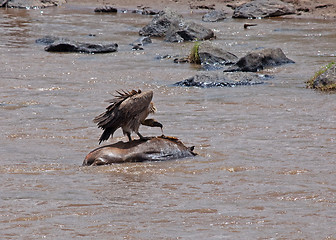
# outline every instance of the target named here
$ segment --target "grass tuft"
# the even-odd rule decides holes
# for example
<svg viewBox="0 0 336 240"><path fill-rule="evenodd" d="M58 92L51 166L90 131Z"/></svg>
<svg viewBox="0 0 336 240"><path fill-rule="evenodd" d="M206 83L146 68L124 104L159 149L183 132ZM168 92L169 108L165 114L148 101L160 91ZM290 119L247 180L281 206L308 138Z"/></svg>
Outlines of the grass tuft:
<svg viewBox="0 0 336 240"><path fill-rule="evenodd" d="M190 53L189 58L190 63L201 64L200 58L199 55L199 47L201 43L197 41L193 46Z"/></svg>

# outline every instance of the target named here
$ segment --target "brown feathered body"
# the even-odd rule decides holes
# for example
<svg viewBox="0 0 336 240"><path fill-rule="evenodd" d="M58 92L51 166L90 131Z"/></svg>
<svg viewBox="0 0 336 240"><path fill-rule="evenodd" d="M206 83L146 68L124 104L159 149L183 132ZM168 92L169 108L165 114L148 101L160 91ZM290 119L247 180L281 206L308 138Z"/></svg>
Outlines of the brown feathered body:
<svg viewBox="0 0 336 240"><path fill-rule="evenodd" d="M154 113L156 110L153 103L151 102L153 97L153 91L149 91L143 92L133 90L129 92L123 91L116 92L119 94L112 99L106 102L112 103L107 107L105 112L94 118L94 123L97 123L98 127L103 129L104 131L99 140L99 144L103 141L108 140L111 135L112 137L114 133L118 128L122 128L123 134L128 136L128 137L131 142L131 133L134 132L138 134L140 138L143 138L139 132L139 128L140 124L143 124L145 120L150 113Z"/></svg>

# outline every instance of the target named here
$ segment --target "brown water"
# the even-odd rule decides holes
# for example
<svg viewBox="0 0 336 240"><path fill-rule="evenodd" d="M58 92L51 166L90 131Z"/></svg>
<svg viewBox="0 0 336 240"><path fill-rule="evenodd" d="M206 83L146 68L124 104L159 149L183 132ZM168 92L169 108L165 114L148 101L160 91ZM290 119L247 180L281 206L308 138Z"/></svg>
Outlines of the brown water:
<svg viewBox="0 0 336 240"><path fill-rule="evenodd" d="M101 15L93 13L93 8L72 5L40 10L24 10L0 9L0 67L0 127L1 155L0 178L0 232L3 239L69 239L73 238L96 239L336 239L336 115L336 95L319 93L305 88L304 82L321 66L336 59L336 25L335 21L278 19L256 20L258 26L248 30L241 28L245 21L232 19L219 23L203 23L216 31L216 43L242 57L247 51L261 47L279 47L296 63L266 70L267 74L274 74L275 78L264 85L246 87L205 89L172 87L173 83L197 74L197 69L187 64L175 64L170 60L157 60L157 55L187 54L193 43L172 44L156 39L141 52L131 51L130 43L136 40L138 29L150 21L150 17L133 14ZM92 119L106 108L105 100L117 89L154 89L154 101L158 110L155 118L164 124L165 135L177 136L188 146L194 145L199 157L167 162L137 163L96 167L80 167L85 155L97 146L101 131L92 123ZM44 46L35 44L34 40L47 35L55 35L81 41L100 42L118 42L119 52L101 55L47 53L43 50ZM160 135L159 130L141 127L143 135ZM119 129L112 141L126 140ZM186 15L187 18L200 19L200 15Z"/></svg>

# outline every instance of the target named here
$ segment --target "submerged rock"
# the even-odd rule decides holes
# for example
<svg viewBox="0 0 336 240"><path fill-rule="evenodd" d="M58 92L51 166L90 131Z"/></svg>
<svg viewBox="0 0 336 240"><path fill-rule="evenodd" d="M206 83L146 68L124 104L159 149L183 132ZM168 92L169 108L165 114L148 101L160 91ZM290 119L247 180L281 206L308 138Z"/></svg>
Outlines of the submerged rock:
<svg viewBox="0 0 336 240"><path fill-rule="evenodd" d="M83 43L69 40L68 38L57 37L55 36L49 36L49 35L35 40L36 43L41 44L48 45L45 49L45 51L54 52L71 52L92 53L108 53L117 51L118 46L116 43L110 44L105 44Z"/></svg>
<svg viewBox="0 0 336 240"><path fill-rule="evenodd" d="M336 63L332 62L318 71L312 79L307 82L307 87L324 91L336 91Z"/></svg>
<svg viewBox="0 0 336 240"><path fill-rule="evenodd" d="M236 63L225 70L227 72L243 71L244 72L256 72L264 69L265 67L276 66L289 63L296 63L290 59L286 57L282 50L279 48L266 48L268 49L257 50L249 53L245 56L239 59Z"/></svg>
<svg viewBox="0 0 336 240"><path fill-rule="evenodd" d="M36 8L43 8L55 6L58 6L62 4L66 3L66 0L5 0L1 2L0 3L0 7L17 8L23 8L27 9Z"/></svg>
<svg viewBox="0 0 336 240"><path fill-rule="evenodd" d="M202 17L202 21L207 22L217 22L223 20L227 18L227 13L221 10L214 10L212 11L211 11L206 14Z"/></svg>
<svg viewBox="0 0 336 240"><path fill-rule="evenodd" d="M162 161L182 158L195 156L197 154L193 152L193 147L187 147L180 141L177 138L161 136L162 137L152 137L148 140L134 140L130 142L123 142L121 141L114 144L104 146L96 149L90 152L85 158L83 162L83 166L96 165L106 165L116 163L136 162L151 161Z"/></svg>
<svg viewBox="0 0 336 240"><path fill-rule="evenodd" d="M232 18L258 18L275 17L283 15L293 14L295 13L295 9L293 5L288 3L283 2L279 0L256 0L244 4L235 8Z"/></svg>
<svg viewBox="0 0 336 240"><path fill-rule="evenodd" d="M174 86L197 87L203 88L220 87L226 87L247 86L259 84L263 84L265 80L266 80L272 77L268 75L262 75L253 73L241 72L228 73L222 72L208 72L202 73L196 75L192 77L176 83L175 82Z"/></svg>
<svg viewBox="0 0 336 240"><path fill-rule="evenodd" d="M45 48L45 51L52 52L69 52L90 53L94 54L99 53L109 53L117 51L118 46L119 45L115 43L109 44L102 44L84 43L72 41L56 41L50 45Z"/></svg>
<svg viewBox="0 0 336 240"><path fill-rule="evenodd" d="M165 41L173 42L177 42L199 40L205 40L214 37L214 32L211 30L193 22L188 22L184 20L182 16L168 9L164 10L166 11L161 11L158 15L153 18L151 22L141 29L139 32L140 35L148 36L161 37L165 37Z"/></svg>

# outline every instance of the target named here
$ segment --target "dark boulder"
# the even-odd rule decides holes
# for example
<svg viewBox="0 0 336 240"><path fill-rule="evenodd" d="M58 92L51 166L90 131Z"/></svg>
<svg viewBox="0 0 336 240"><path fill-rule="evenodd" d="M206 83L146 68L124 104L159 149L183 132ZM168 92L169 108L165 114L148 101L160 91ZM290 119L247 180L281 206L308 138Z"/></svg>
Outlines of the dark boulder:
<svg viewBox="0 0 336 240"><path fill-rule="evenodd" d="M318 71L312 79L307 82L307 86L310 88L316 89L324 91L336 91L336 63L332 62Z"/></svg>
<svg viewBox="0 0 336 240"><path fill-rule="evenodd" d="M223 67L224 65L228 65L236 63L238 61L238 57L232 53L229 52L217 46L213 43L209 41L205 41L205 42L200 43L198 49L198 55L200 63L203 67L203 68L208 70L215 69L219 69Z"/></svg>
<svg viewBox="0 0 336 240"><path fill-rule="evenodd" d="M224 71L229 72L240 71L247 72L256 72L262 70L266 67L276 66L289 63L296 63L290 59L286 57L282 50L279 48L266 48L268 49L257 50L249 53L245 56L241 58L233 65L229 67Z"/></svg>
<svg viewBox="0 0 336 240"><path fill-rule="evenodd" d="M109 53L117 51L118 46L119 45L115 43L109 44L102 44L84 43L72 41L56 41L50 45L45 48L45 51L52 52L70 52L89 53L93 54L100 53Z"/></svg>
<svg viewBox="0 0 336 240"><path fill-rule="evenodd" d="M179 15L172 11L168 9L164 10L166 11L161 11L158 15L153 18L151 22L144 27L139 31L139 34L144 36L165 37L165 41L173 42L177 42L199 40L205 40L214 37L213 31L193 22L186 22L181 15Z"/></svg>
<svg viewBox="0 0 336 240"><path fill-rule="evenodd" d="M165 41L172 42L181 42L188 41L201 40L205 40L210 39L214 37L214 32L210 29L206 28L199 24L197 24L193 22L187 22L183 21L179 23L175 22L171 24L167 32L166 31Z"/></svg>
<svg viewBox="0 0 336 240"><path fill-rule="evenodd" d="M62 4L66 3L66 0L5 0L1 2L0 3L0 7L15 8L22 8L26 9L39 8L43 8L55 6L58 6Z"/></svg>
<svg viewBox="0 0 336 240"><path fill-rule="evenodd" d="M207 22L217 22L223 20L227 18L227 13L221 10L214 10L207 13L208 14L203 15L202 20L202 21Z"/></svg>
<svg viewBox="0 0 336 240"><path fill-rule="evenodd" d="M275 17L283 15L293 14L295 13L295 9L293 5L288 3L283 2L279 0L256 0L244 4L235 8L232 18L258 18Z"/></svg>
<svg viewBox="0 0 336 240"><path fill-rule="evenodd" d="M272 77L268 75L262 75L253 73L239 72L230 73L220 72L208 72L202 73L196 75L192 77L176 83L175 82L174 86L197 87L201 88L222 87L250 86L251 85L263 84L265 80L267 80Z"/></svg>
<svg viewBox="0 0 336 240"><path fill-rule="evenodd" d="M197 154L193 152L193 147L187 148L182 142L177 139L173 137L168 137L163 136L159 137L152 137L148 140L134 140L130 142L123 142L121 141L114 144L104 146L96 149L90 152L85 158L83 162L83 166L96 165L106 165L116 163L136 162L151 161L162 161L182 158L195 156Z"/></svg>
<svg viewBox="0 0 336 240"><path fill-rule="evenodd" d="M231 65L237 62L238 58L237 56L221 48L217 45L209 41L204 41L200 42L195 42L190 52L189 56L174 56L174 63L192 63L201 65L204 70L217 70L223 68L227 65Z"/></svg>
<svg viewBox="0 0 336 240"><path fill-rule="evenodd" d="M182 21L183 17L174 12L169 9L164 10L166 11L160 11L160 13L152 19L152 21L141 29L139 32L140 35L147 36L160 37L164 37L169 28L173 21L178 23Z"/></svg>

